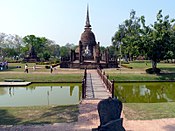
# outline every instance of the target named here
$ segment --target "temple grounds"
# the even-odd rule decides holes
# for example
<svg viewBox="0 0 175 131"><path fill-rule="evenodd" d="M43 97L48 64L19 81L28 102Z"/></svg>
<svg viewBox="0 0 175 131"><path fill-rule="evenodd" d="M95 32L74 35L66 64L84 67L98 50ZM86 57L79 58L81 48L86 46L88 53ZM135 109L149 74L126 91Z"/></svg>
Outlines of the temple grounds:
<svg viewBox="0 0 175 131"><path fill-rule="evenodd" d="M9 70L3 71L0 72L0 81L4 81L4 79L22 79L26 81L37 82L81 82L83 75L84 70L76 69L61 69L58 67L54 70L52 74L51 74L49 69L45 69L45 65L37 65L35 72L32 68L33 64L29 64L29 72L28 74L24 72L24 64L20 64L21 68L15 68L20 63L9 63ZM105 73L108 74L110 79L114 79L116 81L141 81L170 80L174 80L175 67L174 64L161 63L157 66L162 69L161 75L151 75L145 73L145 69L151 67L151 63L131 63L126 65L133 68L132 69L128 68L110 69L104 69ZM148 120L164 118L175 118L175 102L170 103L123 103L124 107L123 112L125 119L130 120ZM64 112L65 107L36 107L30 110L26 110L30 107L18 108L4 108L0 107L1 112L2 119L8 119L4 123L0 123L4 125L9 124L8 118L13 120L11 124L29 124L34 123L42 124L39 118L41 114L47 114L48 117L52 118L53 109L59 110L60 112ZM76 122L78 117L78 106L69 106L66 111L66 113L72 112L70 116L65 118L59 117L63 115L57 112L58 115L55 119L47 123L71 122ZM34 120L30 120L31 116L36 115L34 114L41 111L42 113L37 115L39 117ZM27 114L24 119L20 117L24 117L19 112L23 112ZM23 121L18 122L19 119L23 119ZM6 111L6 115L2 115ZM29 123L26 122L30 121Z"/></svg>

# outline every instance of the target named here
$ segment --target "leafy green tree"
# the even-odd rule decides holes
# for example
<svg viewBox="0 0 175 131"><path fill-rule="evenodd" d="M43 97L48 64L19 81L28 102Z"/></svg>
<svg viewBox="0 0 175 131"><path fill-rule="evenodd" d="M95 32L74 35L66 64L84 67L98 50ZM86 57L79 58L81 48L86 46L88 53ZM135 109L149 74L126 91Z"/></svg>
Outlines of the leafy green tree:
<svg viewBox="0 0 175 131"><path fill-rule="evenodd" d="M18 55L18 52L13 48L5 48L3 50L6 58L7 57L13 57Z"/></svg>
<svg viewBox="0 0 175 131"><path fill-rule="evenodd" d="M112 42L115 47L118 48L121 46L122 46L122 54L123 54L127 57L129 57L130 61L131 59L132 61L134 56L138 56L139 55L138 50L138 44L140 41L140 29L141 27L140 18L139 18L135 16L136 13L133 9L130 14L130 18L129 19L125 20L123 24L119 25L119 29L118 30L115 34L113 38L112 36Z"/></svg>
<svg viewBox="0 0 175 131"><path fill-rule="evenodd" d="M70 52L69 48L65 47L67 46L62 46L60 49L60 56L63 57L70 57L69 53L70 55Z"/></svg>
<svg viewBox="0 0 175 131"><path fill-rule="evenodd" d="M109 57L111 58L115 58L115 56L116 52L115 54L116 50L114 46L110 46L106 48L110 49L109 50Z"/></svg>
<svg viewBox="0 0 175 131"><path fill-rule="evenodd" d="M49 61L49 59L51 56L49 52L48 51L44 51L43 55L43 59L44 57L45 61Z"/></svg>
<svg viewBox="0 0 175 131"><path fill-rule="evenodd" d="M50 45L48 48L49 51L52 57L53 56L55 59L57 56L57 59L60 55L60 46L56 44L52 44L54 45Z"/></svg>
<svg viewBox="0 0 175 131"><path fill-rule="evenodd" d="M60 50L60 56L63 57L70 57L70 53L71 49L75 50L77 46L76 46L73 44L67 43L66 45L61 47Z"/></svg>
<svg viewBox="0 0 175 131"><path fill-rule="evenodd" d="M157 18L153 25L149 26L145 26L145 17L143 16L139 17L135 17L135 11L132 10L130 14L130 19L124 21L124 24L120 25L118 30L112 38L112 42L115 47L119 47L119 44L123 43L122 46L122 53L130 57L136 56L143 55L151 60L152 60L152 67L153 71L156 71L157 67L157 63L161 60L174 57L175 51L175 28L173 24L174 23L174 19L170 20L168 15L164 17L163 18L162 11L161 9L157 14Z"/></svg>
<svg viewBox="0 0 175 131"><path fill-rule="evenodd" d="M142 34L142 44L141 48L152 61L152 67L153 71L155 71L157 67L157 63L161 60L163 60L167 54L171 46L171 33L172 23L174 22L174 18L173 20L169 20L169 16L168 15L164 17L163 18L162 11L163 10L160 10L157 15L157 19L151 27L151 28L144 26L144 21L143 24L143 32L146 32Z"/></svg>
<svg viewBox="0 0 175 131"><path fill-rule="evenodd" d="M47 42L47 39L44 37L37 37L34 35L28 35L24 37L23 40L27 45L28 48L30 49L31 46L33 46L35 50L36 50L38 54L43 52L43 50Z"/></svg>

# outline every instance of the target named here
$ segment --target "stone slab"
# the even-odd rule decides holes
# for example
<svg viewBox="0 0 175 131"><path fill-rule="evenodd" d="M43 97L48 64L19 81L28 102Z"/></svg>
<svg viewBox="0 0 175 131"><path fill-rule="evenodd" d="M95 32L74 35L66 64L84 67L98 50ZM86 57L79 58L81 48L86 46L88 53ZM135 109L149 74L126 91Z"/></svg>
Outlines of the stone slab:
<svg viewBox="0 0 175 131"><path fill-rule="evenodd" d="M0 86L26 86L32 83L30 82L0 82Z"/></svg>

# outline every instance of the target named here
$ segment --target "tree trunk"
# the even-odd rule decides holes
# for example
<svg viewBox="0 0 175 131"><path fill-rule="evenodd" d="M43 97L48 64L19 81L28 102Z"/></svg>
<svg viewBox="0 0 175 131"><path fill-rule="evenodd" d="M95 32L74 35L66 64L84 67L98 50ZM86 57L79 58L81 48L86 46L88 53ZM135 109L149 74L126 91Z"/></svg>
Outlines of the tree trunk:
<svg viewBox="0 0 175 131"><path fill-rule="evenodd" d="M156 71L157 66L157 62L153 60L152 61L152 67L153 71Z"/></svg>

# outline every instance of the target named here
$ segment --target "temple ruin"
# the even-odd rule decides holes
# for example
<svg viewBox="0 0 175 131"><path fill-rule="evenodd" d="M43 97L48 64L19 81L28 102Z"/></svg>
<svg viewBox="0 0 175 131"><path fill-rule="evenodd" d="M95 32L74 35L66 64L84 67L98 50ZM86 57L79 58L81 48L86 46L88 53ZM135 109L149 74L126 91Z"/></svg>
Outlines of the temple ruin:
<svg viewBox="0 0 175 131"><path fill-rule="evenodd" d="M117 67L117 63L116 59L112 58L109 57L109 50L107 47L104 52L101 52L100 49L100 42L97 43L95 37L94 32L93 34L92 30L89 17L89 9L87 6L87 13L85 26L84 31L81 35L80 41L79 42L79 46L75 49L77 50L71 50L70 54L70 58L61 58L60 68L85 68L94 69L98 67L103 68L113 68Z"/></svg>

